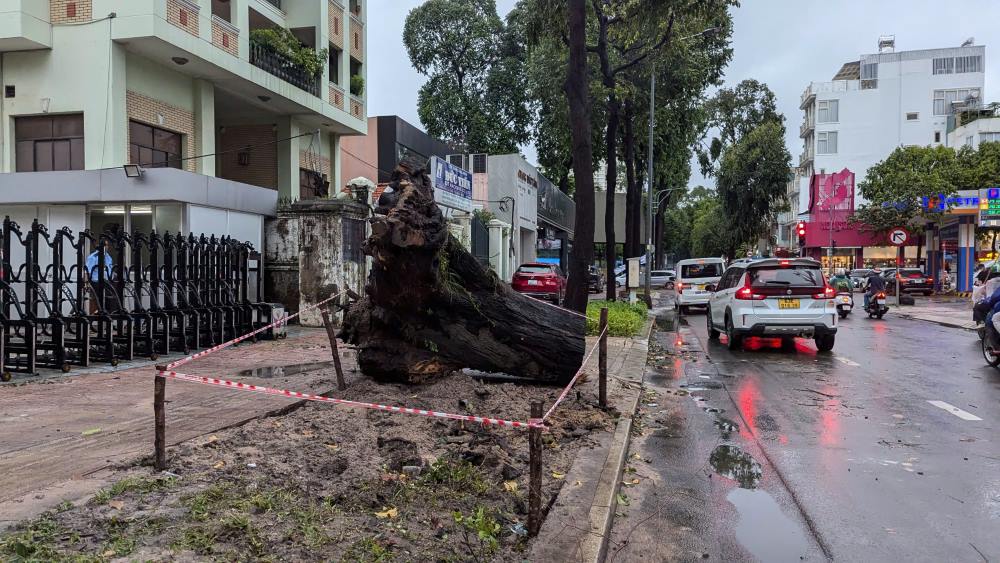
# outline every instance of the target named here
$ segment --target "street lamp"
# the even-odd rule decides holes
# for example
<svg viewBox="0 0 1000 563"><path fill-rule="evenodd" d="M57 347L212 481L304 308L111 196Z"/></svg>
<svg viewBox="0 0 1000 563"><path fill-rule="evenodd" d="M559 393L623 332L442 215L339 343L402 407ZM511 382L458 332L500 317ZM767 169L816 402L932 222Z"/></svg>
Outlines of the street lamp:
<svg viewBox="0 0 1000 563"><path fill-rule="evenodd" d="M646 265L644 285L647 303L651 305L651 264L653 220L653 148L655 120L655 85L656 79L655 66L651 66L651 72L649 122L649 133L647 163L647 199L649 203L647 210L646 246L645 257ZM719 26L714 26L692 35L680 38L679 42L698 37L715 35L723 29Z"/></svg>

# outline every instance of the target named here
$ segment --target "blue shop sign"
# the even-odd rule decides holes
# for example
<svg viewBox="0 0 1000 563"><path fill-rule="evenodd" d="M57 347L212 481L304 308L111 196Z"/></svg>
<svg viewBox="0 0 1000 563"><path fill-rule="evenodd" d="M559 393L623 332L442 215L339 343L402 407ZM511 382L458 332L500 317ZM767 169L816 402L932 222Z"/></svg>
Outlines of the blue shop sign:
<svg viewBox="0 0 1000 563"><path fill-rule="evenodd" d="M472 174L468 171L452 164L436 156L431 158L432 176L435 200L439 205L461 211L468 212L472 211Z"/></svg>
<svg viewBox="0 0 1000 563"><path fill-rule="evenodd" d="M929 211L943 212L949 209L958 208L979 208L980 200L979 196L959 197L951 197L945 198L942 193L940 196L930 197L926 196L922 198L922 208Z"/></svg>

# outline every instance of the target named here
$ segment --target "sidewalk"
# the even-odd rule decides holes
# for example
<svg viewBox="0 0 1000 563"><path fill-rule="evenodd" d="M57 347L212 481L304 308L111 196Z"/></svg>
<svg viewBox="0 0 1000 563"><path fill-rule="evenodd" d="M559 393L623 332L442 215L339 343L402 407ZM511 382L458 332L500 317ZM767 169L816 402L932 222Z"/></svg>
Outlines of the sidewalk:
<svg viewBox="0 0 1000 563"><path fill-rule="evenodd" d="M976 326L972 319L971 299L967 298L955 298L951 297L941 298L922 298L918 297L914 306L901 306L892 308L893 313L905 318L930 322L954 328L959 328L969 330L975 330ZM863 310L857 309L860 314L864 314Z"/></svg>
<svg viewBox="0 0 1000 563"><path fill-rule="evenodd" d="M0 528L67 499L77 499L105 484L101 476L118 463L152 453L153 426L153 365L145 365L41 379L19 378L20 385L0 385ZM184 373L234 378L244 382L322 393L336 388L333 368L324 363L308 366L312 370L294 374L295 369L267 370L264 366L284 366L332 361L325 329L298 329L285 340L259 342L228 348L184 366ZM257 395L168 380L166 416L168 446L289 407L293 402ZM359 377L353 349L340 347L347 382Z"/></svg>

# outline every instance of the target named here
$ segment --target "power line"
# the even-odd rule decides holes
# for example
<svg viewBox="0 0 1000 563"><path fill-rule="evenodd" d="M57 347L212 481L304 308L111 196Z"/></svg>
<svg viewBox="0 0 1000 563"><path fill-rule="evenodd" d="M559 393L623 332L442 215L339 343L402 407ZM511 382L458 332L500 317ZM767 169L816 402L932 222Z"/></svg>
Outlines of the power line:
<svg viewBox="0 0 1000 563"><path fill-rule="evenodd" d="M279 143L310 135L320 134L320 130L317 130L289 137L261 143L253 145L247 145L228 150L205 154L176 158L169 158L164 161L148 163L141 163L137 165L144 167L162 164L169 162L182 162L190 160L217 156L237 152L248 151L252 149ZM99 170L112 170L120 168L122 166L115 166L98 169Z"/></svg>

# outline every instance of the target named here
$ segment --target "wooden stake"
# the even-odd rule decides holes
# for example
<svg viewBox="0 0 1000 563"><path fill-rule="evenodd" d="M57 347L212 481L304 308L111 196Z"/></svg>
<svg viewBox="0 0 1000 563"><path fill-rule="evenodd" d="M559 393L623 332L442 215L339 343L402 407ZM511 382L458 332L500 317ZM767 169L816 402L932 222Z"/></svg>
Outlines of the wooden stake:
<svg viewBox="0 0 1000 563"><path fill-rule="evenodd" d="M154 466L157 471L162 471L166 469L166 448L165 425L165 387L166 379L157 375L154 380ZM157 366L156 369L162 371L166 371L162 366Z"/></svg>
<svg viewBox="0 0 1000 563"><path fill-rule="evenodd" d="M340 358L336 334L328 309L324 306L320 310L330 343L336 375L338 390L343 391L346 389L346 385Z"/></svg>
<svg viewBox="0 0 1000 563"><path fill-rule="evenodd" d="M528 520L528 533L530 537L536 536L540 530L541 522L542 451L542 441L541 436L542 428L532 426L529 430L529 497ZM543 403L539 401L532 401L530 407L530 420L540 419L543 415Z"/></svg>
<svg viewBox="0 0 1000 563"><path fill-rule="evenodd" d="M600 312L599 331L600 335L599 346L599 404L601 408L607 408L607 337L608 315L608 310L605 306Z"/></svg>

